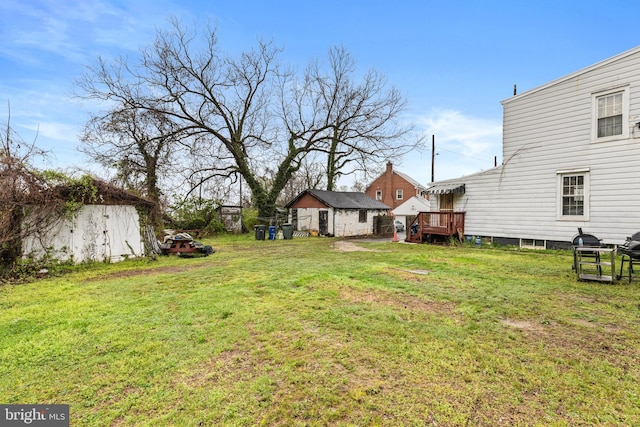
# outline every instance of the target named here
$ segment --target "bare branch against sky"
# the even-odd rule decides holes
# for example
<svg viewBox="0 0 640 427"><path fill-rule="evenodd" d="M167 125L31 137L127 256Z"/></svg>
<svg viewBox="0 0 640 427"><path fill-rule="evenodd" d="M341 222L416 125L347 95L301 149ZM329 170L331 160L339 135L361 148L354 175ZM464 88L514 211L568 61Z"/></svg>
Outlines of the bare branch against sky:
<svg viewBox="0 0 640 427"><path fill-rule="evenodd" d="M77 150L79 135L90 111L100 106L80 103L72 98L75 79L99 56L107 58L136 55L139 48L151 42L157 29L166 27L169 15L186 22L214 22L217 26L222 48L232 54L245 50L260 38L273 41L284 49L282 60L303 68L311 58L320 57L332 46L344 46L355 58L359 70L378 69L407 99L406 122L418 124L416 135L436 136L436 180L451 178L492 167L495 156L501 162L501 100L511 97L515 83L520 93L639 45L640 36L634 24L621 24L620 11L634 11L638 5L632 0L614 0L605 4L592 0L517 2L452 2L410 0L399 5L389 2L324 2L262 1L224 2L161 0L143 0L132 2L73 0L63 2L2 0L0 8L0 102L11 101L13 127L22 135L38 134L41 147L53 150L55 162L61 167L88 165ZM425 184L429 182L430 152L412 152L398 160L397 168Z"/></svg>

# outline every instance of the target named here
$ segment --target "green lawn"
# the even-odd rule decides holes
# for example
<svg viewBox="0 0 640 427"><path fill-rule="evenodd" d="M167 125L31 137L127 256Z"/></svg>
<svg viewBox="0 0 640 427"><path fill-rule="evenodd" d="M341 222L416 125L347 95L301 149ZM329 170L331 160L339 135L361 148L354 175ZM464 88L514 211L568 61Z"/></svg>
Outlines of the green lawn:
<svg viewBox="0 0 640 427"><path fill-rule="evenodd" d="M172 257L99 265L78 272L29 284L0 287L0 403L70 403L72 426L354 425L409 426L522 426L640 425L640 282L607 284L575 281L570 252L544 252L386 243L356 243L367 251L353 251L335 239L301 238L284 241L255 241L250 237L207 240L218 251L210 257L189 259Z"/></svg>

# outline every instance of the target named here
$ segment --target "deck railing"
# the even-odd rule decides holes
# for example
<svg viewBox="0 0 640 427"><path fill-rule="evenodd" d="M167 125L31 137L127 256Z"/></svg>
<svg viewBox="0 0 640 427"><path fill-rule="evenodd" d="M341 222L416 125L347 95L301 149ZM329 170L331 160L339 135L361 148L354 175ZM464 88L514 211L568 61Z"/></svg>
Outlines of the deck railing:
<svg viewBox="0 0 640 427"><path fill-rule="evenodd" d="M430 237L430 235L450 237L451 236L460 236L464 235L464 228L465 212L441 211L432 211L428 212L419 212L415 219L407 231L407 241L416 242L422 242Z"/></svg>

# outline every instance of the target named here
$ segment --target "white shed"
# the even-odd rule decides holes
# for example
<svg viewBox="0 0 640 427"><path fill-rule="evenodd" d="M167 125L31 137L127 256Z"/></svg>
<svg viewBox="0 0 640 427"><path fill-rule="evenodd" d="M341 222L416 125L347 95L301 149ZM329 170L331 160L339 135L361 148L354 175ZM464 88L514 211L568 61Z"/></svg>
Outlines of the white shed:
<svg viewBox="0 0 640 427"><path fill-rule="evenodd" d="M321 235L337 236L341 237L371 235L374 231L374 217L388 214L390 208L385 204L372 198L364 193L354 192L337 192L311 189L301 193L286 206L292 211L292 221L295 231L316 231Z"/></svg>
<svg viewBox="0 0 640 427"><path fill-rule="evenodd" d="M22 246L23 256L38 258L48 255L59 261L73 260L74 262L97 261L111 262L120 261L130 257L139 257L145 255L144 235L142 229L139 208L144 211L153 206L152 202L102 182L97 182L98 192L93 203L83 205L71 215L60 217L44 230L23 239Z"/></svg>

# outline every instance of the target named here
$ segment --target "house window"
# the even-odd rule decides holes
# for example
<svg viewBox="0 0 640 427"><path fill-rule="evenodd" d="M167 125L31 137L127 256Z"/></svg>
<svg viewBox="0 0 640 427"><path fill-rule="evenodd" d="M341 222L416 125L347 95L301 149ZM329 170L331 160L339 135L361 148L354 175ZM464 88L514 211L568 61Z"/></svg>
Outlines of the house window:
<svg viewBox="0 0 640 427"><path fill-rule="evenodd" d="M376 190L376 200L382 200L382 191L380 190Z"/></svg>
<svg viewBox="0 0 640 427"><path fill-rule="evenodd" d="M401 189L397 189L396 192L396 199L398 200L402 200L403 198L403 190Z"/></svg>
<svg viewBox="0 0 640 427"><path fill-rule="evenodd" d="M521 239L521 246L522 248L535 249L545 249L545 241L543 240L531 239Z"/></svg>
<svg viewBox="0 0 640 427"><path fill-rule="evenodd" d="M593 132L596 140L616 139L622 136L628 135L629 130L628 121L628 88L623 89L618 89L605 92L601 92L593 95L594 124L594 128Z"/></svg>
<svg viewBox="0 0 640 427"><path fill-rule="evenodd" d="M622 93L616 93L614 94L598 97L598 138L622 134Z"/></svg>
<svg viewBox="0 0 640 427"><path fill-rule="evenodd" d="M366 223L367 221L367 210L363 209L359 210L359 222L362 223Z"/></svg>
<svg viewBox="0 0 640 427"><path fill-rule="evenodd" d="M588 219L588 212L589 208L588 204L589 198L589 194L588 171L559 173L559 196L560 194L558 219Z"/></svg>
<svg viewBox="0 0 640 427"><path fill-rule="evenodd" d="M584 213L584 175L563 176L562 209L562 216L582 216Z"/></svg>

